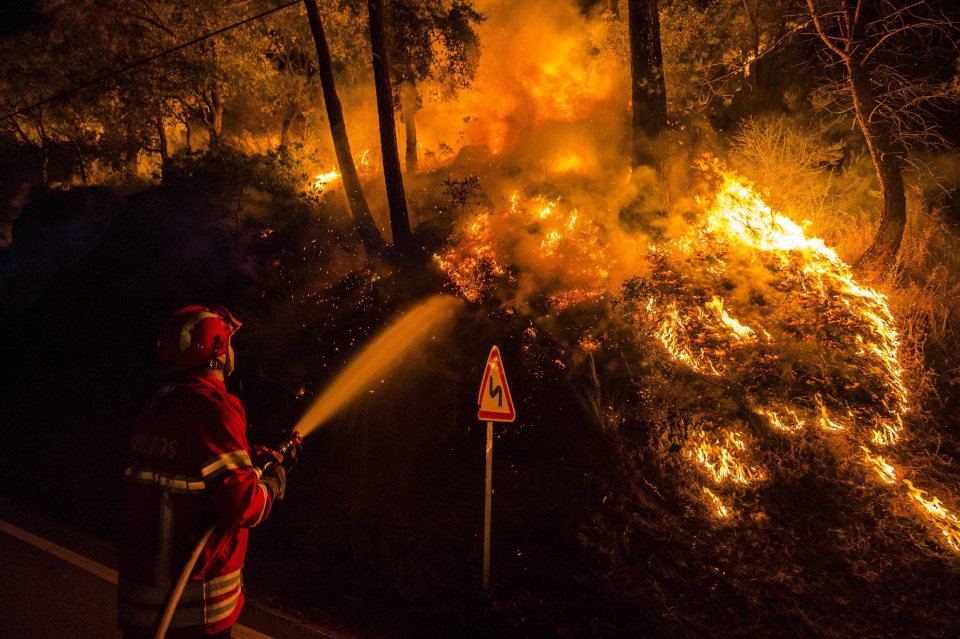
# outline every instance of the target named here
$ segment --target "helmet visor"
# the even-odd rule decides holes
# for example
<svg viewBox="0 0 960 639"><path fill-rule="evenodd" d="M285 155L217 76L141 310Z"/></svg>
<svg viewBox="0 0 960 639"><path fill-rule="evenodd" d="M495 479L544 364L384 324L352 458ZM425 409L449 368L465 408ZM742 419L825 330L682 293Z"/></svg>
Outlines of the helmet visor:
<svg viewBox="0 0 960 639"><path fill-rule="evenodd" d="M209 311L220 317L230 328L230 333L231 335L241 328L242 322L233 315L225 306L219 305L214 305L209 307Z"/></svg>

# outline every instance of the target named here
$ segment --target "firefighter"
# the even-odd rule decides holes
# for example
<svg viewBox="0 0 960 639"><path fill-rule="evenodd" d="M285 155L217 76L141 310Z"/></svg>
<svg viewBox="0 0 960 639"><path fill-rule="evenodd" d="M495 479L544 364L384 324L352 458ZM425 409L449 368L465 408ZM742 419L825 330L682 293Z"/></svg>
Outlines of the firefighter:
<svg viewBox="0 0 960 639"><path fill-rule="evenodd" d="M125 637L150 637L165 597L206 528L216 525L191 574L166 635L172 639L200 637L228 637L244 603L241 572L248 540L248 529L263 522L276 502L284 498L286 478L283 462L260 470L268 458L291 464L280 455L263 447L248 448L244 408L239 399L226 390L225 379L235 369L231 337L242 324L224 306L188 306L175 313L162 329L157 346L169 378L151 400L137 421L131 442L121 504L121 543L118 590L118 624ZM294 460L300 446L293 446L289 455Z"/></svg>

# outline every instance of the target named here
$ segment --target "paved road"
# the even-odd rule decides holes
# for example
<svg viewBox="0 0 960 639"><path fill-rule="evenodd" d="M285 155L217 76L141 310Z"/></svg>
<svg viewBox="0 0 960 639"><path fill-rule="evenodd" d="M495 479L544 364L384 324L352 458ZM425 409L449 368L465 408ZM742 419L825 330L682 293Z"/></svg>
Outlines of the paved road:
<svg viewBox="0 0 960 639"><path fill-rule="evenodd" d="M102 561L97 561L16 525L0 520L0 636L6 639L119 639L120 635L116 628L115 584L117 575L106 549L89 546ZM340 635L291 619L277 612L248 602L233 633L235 639L347 639Z"/></svg>

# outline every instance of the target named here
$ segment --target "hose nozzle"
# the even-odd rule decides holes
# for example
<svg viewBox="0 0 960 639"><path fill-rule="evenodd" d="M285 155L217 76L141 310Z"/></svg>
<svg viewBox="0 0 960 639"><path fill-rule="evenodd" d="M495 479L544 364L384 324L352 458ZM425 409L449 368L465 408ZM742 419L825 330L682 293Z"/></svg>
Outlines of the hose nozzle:
<svg viewBox="0 0 960 639"><path fill-rule="evenodd" d="M269 448L278 454L284 459L281 463L289 469L295 464L295 459L298 451L302 445L302 439L298 431L293 430L276 444Z"/></svg>

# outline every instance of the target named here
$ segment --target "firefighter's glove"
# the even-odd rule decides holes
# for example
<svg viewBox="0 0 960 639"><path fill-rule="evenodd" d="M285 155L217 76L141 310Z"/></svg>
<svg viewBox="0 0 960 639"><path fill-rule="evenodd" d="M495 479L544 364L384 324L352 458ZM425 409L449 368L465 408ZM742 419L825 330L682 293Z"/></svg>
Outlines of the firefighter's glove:
<svg viewBox="0 0 960 639"><path fill-rule="evenodd" d="M283 500L285 495L286 479L286 470L283 465L278 463L271 466L261 474L260 482L270 494L273 501L275 502Z"/></svg>
<svg viewBox="0 0 960 639"><path fill-rule="evenodd" d="M262 469L269 464L281 464L284 460L284 456L269 447L257 444L253 446L251 450L252 454L251 456L253 464L257 467Z"/></svg>

